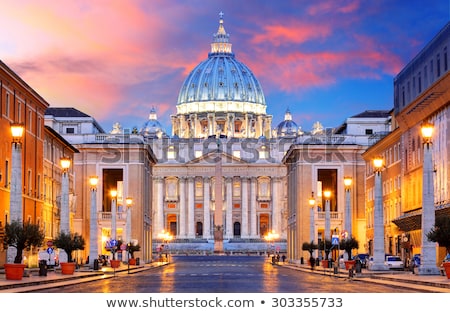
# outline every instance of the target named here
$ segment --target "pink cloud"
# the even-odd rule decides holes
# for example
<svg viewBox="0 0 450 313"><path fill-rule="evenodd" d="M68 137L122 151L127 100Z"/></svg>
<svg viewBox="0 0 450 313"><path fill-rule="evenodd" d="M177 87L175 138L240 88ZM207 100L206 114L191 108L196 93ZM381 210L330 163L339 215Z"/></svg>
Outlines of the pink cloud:
<svg viewBox="0 0 450 313"><path fill-rule="evenodd" d="M253 44L270 43L275 46L279 46L285 44L300 44L316 38L323 38L331 34L331 30L329 25L321 25L309 24L295 21L288 24L274 24L265 26L263 32L255 35L251 41Z"/></svg>
<svg viewBox="0 0 450 313"><path fill-rule="evenodd" d="M307 8L308 14L313 15L317 15L331 13L343 13L347 14L356 11L360 6L360 0L350 0L338 1L330 0L328 1L323 1L314 3Z"/></svg>

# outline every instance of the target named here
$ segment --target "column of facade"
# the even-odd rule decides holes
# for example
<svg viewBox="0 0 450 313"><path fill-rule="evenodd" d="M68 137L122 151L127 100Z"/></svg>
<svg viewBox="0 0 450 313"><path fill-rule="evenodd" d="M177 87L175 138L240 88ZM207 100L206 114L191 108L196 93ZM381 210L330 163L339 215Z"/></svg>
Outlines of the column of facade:
<svg viewBox="0 0 450 313"><path fill-rule="evenodd" d="M274 230L277 234L281 234L281 209L280 204L281 206L280 199L280 183L281 179L278 177L273 177L272 180L272 230Z"/></svg>
<svg viewBox="0 0 450 313"><path fill-rule="evenodd" d="M257 236L257 226L256 205L256 179L255 177L251 177L250 188L250 237L252 238L256 238Z"/></svg>
<svg viewBox="0 0 450 313"><path fill-rule="evenodd" d="M188 229L188 238L195 238L195 207L195 203L194 184L195 180L194 177L189 177L188 180L188 221L187 225Z"/></svg>
<svg viewBox="0 0 450 313"><path fill-rule="evenodd" d="M203 227L203 238L208 239L212 236L210 234L211 232L211 226L210 205L210 198L211 194L210 187L210 177L204 177L203 180L203 195L204 201L203 206L204 210Z"/></svg>
<svg viewBox="0 0 450 313"><path fill-rule="evenodd" d="M162 177L154 177L155 184L156 188L154 196L156 197L156 212L155 217L156 225L154 225L154 235L158 235L161 231L165 229L164 203L164 197L163 186L164 178Z"/></svg>
<svg viewBox="0 0 450 313"><path fill-rule="evenodd" d="M226 237L228 238L232 238L233 236L233 224L232 213L233 207L232 198L232 184L233 178L231 177L226 177L225 182L226 180Z"/></svg>
<svg viewBox="0 0 450 313"><path fill-rule="evenodd" d="M179 180L179 197L180 195L179 204L179 237L182 238L186 238L186 207L185 182L186 178L184 177L180 177Z"/></svg>
<svg viewBox="0 0 450 313"><path fill-rule="evenodd" d="M242 177L241 180L241 197L242 201L241 206L242 213L241 215L242 219L241 236L243 238L248 238L249 236L248 214L248 177Z"/></svg>

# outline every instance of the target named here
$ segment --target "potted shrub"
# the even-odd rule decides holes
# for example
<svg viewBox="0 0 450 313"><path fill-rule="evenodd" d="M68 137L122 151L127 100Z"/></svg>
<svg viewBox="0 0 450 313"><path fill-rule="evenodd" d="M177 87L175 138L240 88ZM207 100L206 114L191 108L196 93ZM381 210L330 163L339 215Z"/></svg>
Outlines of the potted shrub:
<svg viewBox="0 0 450 313"><path fill-rule="evenodd" d="M358 249L359 247L359 242L353 237L345 239L340 242L340 249L345 251L347 254L347 260L344 261L345 265L345 267L347 270L355 266L356 260L352 260L352 250L354 249Z"/></svg>
<svg viewBox="0 0 450 313"><path fill-rule="evenodd" d="M319 245L319 251L324 251L325 255L325 258L321 261L322 265L322 267L327 268L329 267L329 254L331 250L332 246L331 241L327 239L320 244Z"/></svg>
<svg viewBox="0 0 450 313"><path fill-rule="evenodd" d="M308 251L309 253L309 263L312 269L313 267L314 269L315 261L315 260L313 256L313 252L317 249L317 245L313 243L313 241L309 242L304 242L302 245L302 250L304 251Z"/></svg>
<svg viewBox="0 0 450 313"><path fill-rule="evenodd" d="M53 241L54 245L58 248L64 250L67 254L68 262L60 262L62 274L73 274L75 270L75 266L76 264L73 260L73 251L79 250L83 250L85 246L85 241L83 237L77 233L71 233L61 232Z"/></svg>
<svg viewBox="0 0 450 313"><path fill-rule="evenodd" d="M430 231L426 235L428 239L433 242L437 242L440 247L445 247L446 249L447 257L450 253L450 216L440 216L436 217L435 224ZM447 261L442 264L445 270L447 278L450 279L450 262Z"/></svg>
<svg viewBox="0 0 450 313"><path fill-rule="evenodd" d="M140 251L140 245L138 244L134 244L131 242L127 244L127 251L129 255L128 263L131 265L136 265L136 260L134 256L134 253Z"/></svg>
<svg viewBox="0 0 450 313"><path fill-rule="evenodd" d="M122 244L122 241L120 240L111 240L110 252L112 253L112 258L110 261L111 267L114 268L114 269L119 267L120 265L120 260L116 260L116 254Z"/></svg>
<svg viewBox="0 0 450 313"><path fill-rule="evenodd" d="M16 254L14 259L14 263L7 263L4 265L5 269L6 279L15 280L22 280L23 274L25 268L25 264L22 264L23 256L23 250L41 246L44 240L44 234L39 225L28 223L23 223L19 221L12 221L11 223L7 223L5 228L4 245L14 247L16 248Z"/></svg>

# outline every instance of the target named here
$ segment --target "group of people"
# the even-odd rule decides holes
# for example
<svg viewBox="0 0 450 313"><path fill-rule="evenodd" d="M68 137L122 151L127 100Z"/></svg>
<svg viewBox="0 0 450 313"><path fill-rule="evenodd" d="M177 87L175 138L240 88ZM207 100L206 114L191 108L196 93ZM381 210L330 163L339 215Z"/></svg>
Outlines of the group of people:
<svg viewBox="0 0 450 313"><path fill-rule="evenodd" d="M279 263L281 258L283 263L285 262L286 258L286 257L283 253L282 257L278 252L276 254L272 255L272 264ZM270 257L270 253L268 253L268 257Z"/></svg>

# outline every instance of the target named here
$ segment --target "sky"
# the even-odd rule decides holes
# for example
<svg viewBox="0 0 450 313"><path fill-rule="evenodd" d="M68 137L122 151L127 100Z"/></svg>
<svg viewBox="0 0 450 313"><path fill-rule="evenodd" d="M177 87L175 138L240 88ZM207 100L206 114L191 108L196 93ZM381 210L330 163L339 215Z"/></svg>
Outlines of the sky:
<svg viewBox="0 0 450 313"><path fill-rule="evenodd" d="M306 132L318 121L325 127L338 127L349 117L367 110L390 110L393 106L393 79L450 20L450 0L309 0L191 0L2 0L0 27L0 59L18 75L53 107L73 107L95 118L105 131L109 132L116 121L124 128L141 128L147 120L151 109L155 108L160 122L169 134L171 130L170 114L175 114L178 94L185 79L195 66L207 58L213 35L218 30L220 12L224 12L224 27L230 38L236 59L249 67L261 84L266 98L267 113L273 116L272 128L281 122L287 109L291 111L294 121Z"/></svg>

